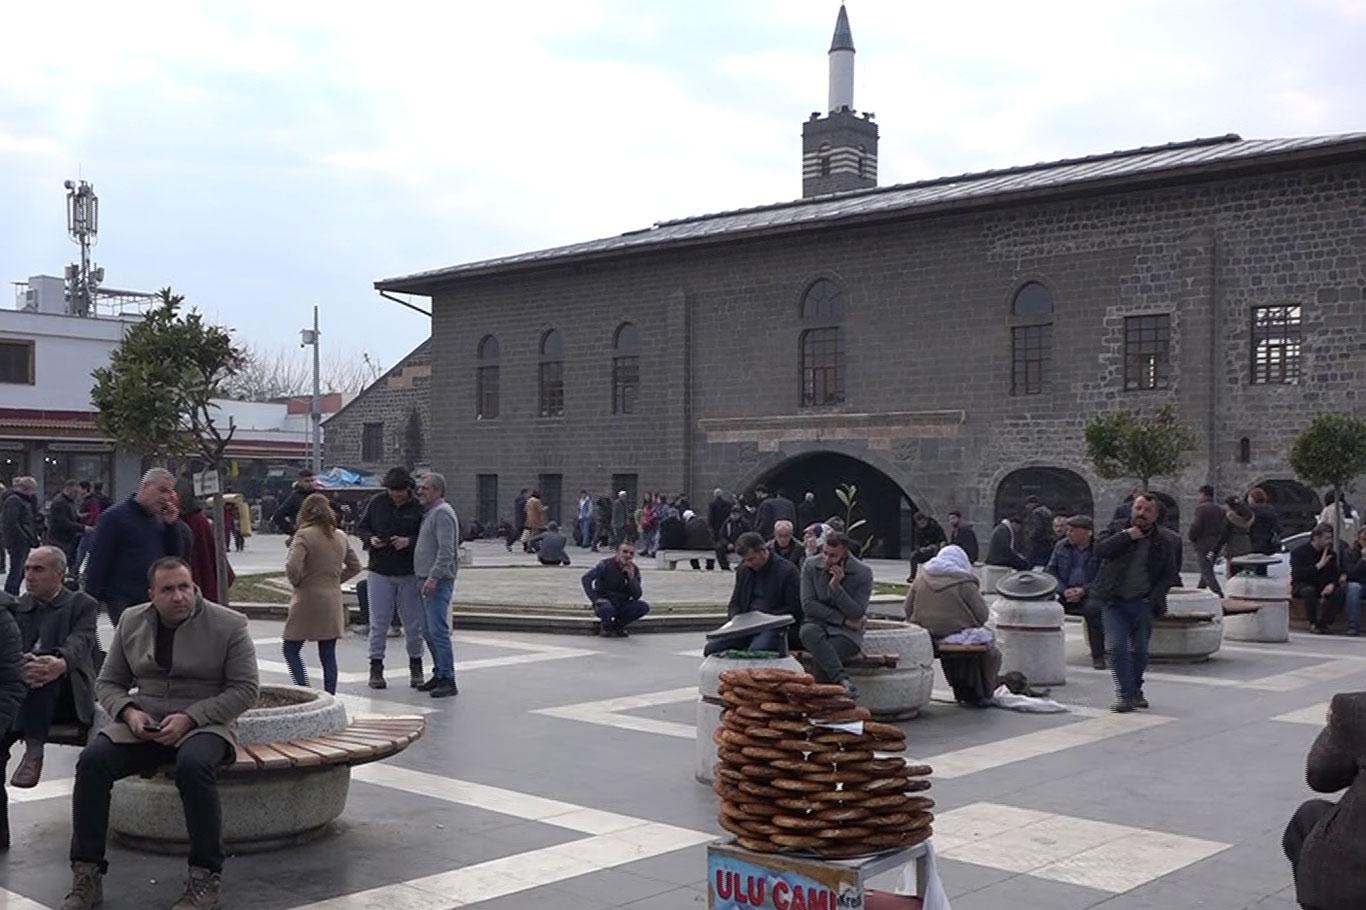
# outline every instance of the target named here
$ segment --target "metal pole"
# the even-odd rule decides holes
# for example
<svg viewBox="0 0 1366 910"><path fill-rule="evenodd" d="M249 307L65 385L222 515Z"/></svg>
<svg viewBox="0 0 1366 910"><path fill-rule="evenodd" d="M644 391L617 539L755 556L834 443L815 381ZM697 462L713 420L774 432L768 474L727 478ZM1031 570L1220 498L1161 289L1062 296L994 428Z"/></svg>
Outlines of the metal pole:
<svg viewBox="0 0 1366 910"><path fill-rule="evenodd" d="M312 409L312 467L316 475L322 473L321 428L320 362L319 307L315 305L313 324L313 386Z"/></svg>

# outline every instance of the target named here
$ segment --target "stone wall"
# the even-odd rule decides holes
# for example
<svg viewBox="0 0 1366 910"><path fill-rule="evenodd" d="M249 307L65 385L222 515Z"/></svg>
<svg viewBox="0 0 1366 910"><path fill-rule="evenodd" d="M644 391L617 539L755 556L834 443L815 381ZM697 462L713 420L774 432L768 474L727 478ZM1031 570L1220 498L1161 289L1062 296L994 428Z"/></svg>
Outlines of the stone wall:
<svg viewBox="0 0 1366 910"><path fill-rule="evenodd" d="M347 405L324 423L325 465L346 467L380 474L395 464L415 465L431 462L431 395L432 373L431 342L421 344ZM383 451L381 459L363 459L363 434L366 423L382 425ZM412 452L408 439L408 424L414 412L421 424L423 441L419 452Z"/></svg>
<svg viewBox="0 0 1366 910"><path fill-rule="evenodd" d="M990 524L996 485L1009 470L1032 464L1069 468L1087 479L1101 515L1109 514L1130 483L1098 479L1084 460L1081 427L1095 413L1172 402L1201 435L1201 448L1184 476L1156 484L1188 507L1196 486L1208 479L1229 491L1266 478L1292 476L1284 461L1291 439L1319 409L1366 412L1366 200L1361 163L907 220L872 226L810 230L779 239L750 240L466 281L434 300L432 355L444 367L433 378L432 464L447 475L457 508L472 511L476 473L497 473L502 515L517 491L545 473L562 473L566 511L581 487L604 493L613 473L638 473L640 490L687 491L700 504L714 487L742 488L797 453L832 450L864 459L897 481L917 505L937 515L959 507L980 525ZM832 408L799 408L799 300L812 281L824 277L838 282L845 294L846 402ZM1045 283L1055 298L1052 371L1041 395L1011 396L1010 308L1014 291L1028 279ZM1271 302L1304 306L1304 379L1296 386L1250 385L1250 307ZM1172 314L1172 383L1162 391L1124 392L1122 378L1123 316L1142 313ZM642 386L636 415L611 414L611 339L619 323L630 320L642 329ZM563 418L536 417L537 340L552 326L565 334L565 409ZM494 420L474 420L475 345L490 332L501 342L501 414ZM1241 437L1251 440L1251 462L1236 461Z"/></svg>

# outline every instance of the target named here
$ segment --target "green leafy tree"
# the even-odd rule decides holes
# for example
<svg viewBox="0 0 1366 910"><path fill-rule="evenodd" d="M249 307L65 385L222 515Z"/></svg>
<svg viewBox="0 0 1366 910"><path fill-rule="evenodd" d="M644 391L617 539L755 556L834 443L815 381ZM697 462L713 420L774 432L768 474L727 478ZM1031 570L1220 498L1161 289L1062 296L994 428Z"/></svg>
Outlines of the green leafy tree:
<svg viewBox="0 0 1366 910"><path fill-rule="evenodd" d="M1144 416L1124 409L1098 416L1087 423L1084 432L1087 453L1098 474L1105 479L1134 478L1147 489L1153 477L1176 475L1188 464L1187 454L1196 447L1198 440L1194 432L1181 423L1173 405L1163 405L1155 410L1151 416Z"/></svg>
<svg viewBox="0 0 1366 910"><path fill-rule="evenodd" d="M1318 415L1293 443L1289 456L1290 466L1300 478L1310 485L1319 488L1330 487L1336 502L1357 477L1366 474L1366 420L1343 413L1324 413ZM1335 533L1340 540L1342 533L1342 509L1338 508Z"/></svg>
<svg viewBox="0 0 1366 910"><path fill-rule="evenodd" d="M158 292L158 303L143 319L130 328L107 366L93 370L92 403L98 411L97 423L102 432L124 447L162 461L177 456L195 456L216 469L235 430L230 420L223 428L212 399L225 397L224 386L233 373L245 364L244 351L233 343L230 331L207 323L195 309L182 313L183 297L166 288Z"/></svg>

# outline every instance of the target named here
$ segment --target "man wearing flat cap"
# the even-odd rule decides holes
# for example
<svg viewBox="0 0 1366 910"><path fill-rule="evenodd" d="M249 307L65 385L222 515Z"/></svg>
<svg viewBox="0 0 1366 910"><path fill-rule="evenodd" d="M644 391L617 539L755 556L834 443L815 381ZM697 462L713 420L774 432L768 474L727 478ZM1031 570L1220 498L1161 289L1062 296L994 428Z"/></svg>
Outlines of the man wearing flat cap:
<svg viewBox="0 0 1366 910"><path fill-rule="evenodd" d="M1093 545L1094 523L1090 516L1079 514L1066 518L1065 535L1055 546L1045 569L1058 580L1058 598L1067 613L1083 614L1093 668L1106 669L1104 634L1101 604L1092 600L1090 594L1099 570L1100 562Z"/></svg>

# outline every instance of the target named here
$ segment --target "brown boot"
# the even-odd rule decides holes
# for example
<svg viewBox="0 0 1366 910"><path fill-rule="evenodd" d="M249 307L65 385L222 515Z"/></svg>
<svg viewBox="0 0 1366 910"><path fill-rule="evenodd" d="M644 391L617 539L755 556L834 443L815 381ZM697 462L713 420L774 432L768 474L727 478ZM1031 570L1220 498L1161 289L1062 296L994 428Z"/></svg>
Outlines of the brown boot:
<svg viewBox="0 0 1366 910"><path fill-rule="evenodd" d="M171 910L216 910L220 907L221 875L204 868L191 866L185 891L181 898L172 906Z"/></svg>
<svg viewBox="0 0 1366 910"><path fill-rule="evenodd" d="M102 903L102 874L97 863L72 862L73 880L71 889L61 905L60 910L88 910Z"/></svg>
<svg viewBox="0 0 1366 910"><path fill-rule="evenodd" d="M20 760L10 781L11 786L21 789L27 789L36 787L40 780L43 767L44 754L41 750L37 751L30 751L26 750Z"/></svg>

